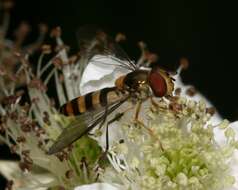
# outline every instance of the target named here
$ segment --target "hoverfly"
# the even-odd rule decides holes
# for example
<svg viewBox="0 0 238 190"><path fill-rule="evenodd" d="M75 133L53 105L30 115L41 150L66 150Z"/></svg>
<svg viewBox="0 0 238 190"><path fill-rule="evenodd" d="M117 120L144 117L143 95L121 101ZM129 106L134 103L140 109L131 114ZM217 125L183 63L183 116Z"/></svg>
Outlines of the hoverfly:
<svg viewBox="0 0 238 190"><path fill-rule="evenodd" d="M115 82L115 86L101 89L76 98L63 105L60 109L61 113L67 116L76 116L76 122L63 130L56 141L49 150L48 153L51 154L57 153L84 135L89 133L95 127L100 124L100 128L105 123L106 117L119 107L125 102L129 100L140 105L144 101L153 96L158 97L171 96L174 88L173 79L166 71L156 67L151 70L143 70L137 67L135 63L131 61L121 48L102 31L98 30L93 39L88 41L83 39L80 44L83 49L83 53L89 60L98 54L110 56L110 57L118 62L118 66L128 70L129 73L117 78ZM116 118L108 122L107 121L106 136L106 152L109 146L108 143L108 124L116 120ZM98 59L98 63L107 65L108 63L101 62ZM138 116L139 109L137 110L136 118Z"/></svg>

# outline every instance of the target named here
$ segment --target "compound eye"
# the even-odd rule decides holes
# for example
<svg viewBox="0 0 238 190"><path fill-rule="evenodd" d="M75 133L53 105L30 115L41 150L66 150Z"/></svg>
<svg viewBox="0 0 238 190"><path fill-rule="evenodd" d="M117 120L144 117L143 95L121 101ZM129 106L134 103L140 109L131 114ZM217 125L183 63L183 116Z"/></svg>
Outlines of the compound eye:
<svg viewBox="0 0 238 190"><path fill-rule="evenodd" d="M156 97L162 97L166 94L167 90L166 82L165 80L159 73L155 72L151 72L148 79L149 81L150 86L153 92Z"/></svg>

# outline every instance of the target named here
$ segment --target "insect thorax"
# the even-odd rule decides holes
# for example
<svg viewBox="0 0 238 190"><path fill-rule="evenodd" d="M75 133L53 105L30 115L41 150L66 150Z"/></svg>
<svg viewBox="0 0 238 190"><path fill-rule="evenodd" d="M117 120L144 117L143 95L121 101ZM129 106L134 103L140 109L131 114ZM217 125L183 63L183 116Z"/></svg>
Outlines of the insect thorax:
<svg viewBox="0 0 238 190"><path fill-rule="evenodd" d="M124 88L126 88L130 91L140 91L142 87L148 84L148 72L143 70L138 70L133 72L132 72L126 75L123 82L124 82Z"/></svg>
<svg viewBox="0 0 238 190"><path fill-rule="evenodd" d="M140 70L129 73L129 74L126 75L123 82L124 82L124 89L126 89L131 95L132 102L133 101L144 100L148 98L151 94L150 85L149 87L148 78L148 71Z"/></svg>

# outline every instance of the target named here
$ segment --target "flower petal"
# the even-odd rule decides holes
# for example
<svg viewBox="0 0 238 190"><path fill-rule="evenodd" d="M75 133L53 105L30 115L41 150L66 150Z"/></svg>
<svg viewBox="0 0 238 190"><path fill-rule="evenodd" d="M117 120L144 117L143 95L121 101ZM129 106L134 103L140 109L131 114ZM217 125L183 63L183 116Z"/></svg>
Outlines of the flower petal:
<svg viewBox="0 0 238 190"><path fill-rule="evenodd" d="M73 189L76 190L119 190L119 188L106 183L94 183L94 184L79 186Z"/></svg>
<svg viewBox="0 0 238 190"><path fill-rule="evenodd" d="M7 161L1 160L0 163L0 173L8 180L14 180L13 189L26 189L31 190L29 189L36 190L45 190L49 188L45 187L39 187L45 184L51 183L54 181L54 177L49 174L44 172L42 173L35 171L36 172L32 171L31 173L24 173L20 170L19 165L19 163L15 161Z"/></svg>
<svg viewBox="0 0 238 190"><path fill-rule="evenodd" d="M5 161L1 160L0 163L0 172L6 179L10 180L16 177L17 174L20 170L18 166L17 162L11 161Z"/></svg>
<svg viewBox="0 0 238 190"><path fill-rule="evenodd" d="M235 183L233 187L238 189L238 153L237 150L234 154L233 159L231 165L231 175L235 177L236 180Z"/></svg>
<svg viewBox="0 0 238 190"><path fill-rule="evenodd" d="M236 181L234 185L234 188L238 189L238 151L236 150L234 154L233 159L231 164L232 164L231 170L232 170L231 172L234 177L235 177ZM238 121L232 123L228 126L235 130L236 134L236 139L238 142Z"/></svg>
<svg viewBox="0 0 238 190"><path fill-rule="evenodd" d="M226 190L238 190L238 151L235 151L231 162L230 164L231 166L231 175L235 177L236 181L233 187ZM224 145L226 143L226 139L223 130L217 127L214 130L215 137L216 143L217 141L220 145ZM235 131L236 135L236 140L238 140L238 121L235 122L231 123L230 123L228 127L232 128Z"/></svg>

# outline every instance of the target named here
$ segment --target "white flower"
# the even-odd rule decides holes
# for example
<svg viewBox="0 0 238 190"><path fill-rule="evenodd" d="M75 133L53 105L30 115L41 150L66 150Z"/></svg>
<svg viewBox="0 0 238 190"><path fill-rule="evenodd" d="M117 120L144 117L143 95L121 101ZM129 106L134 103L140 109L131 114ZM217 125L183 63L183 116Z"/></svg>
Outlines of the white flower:
<svg viewBox="0 0 238 190"><path fill-rule="evenodd" d="M114 82L117 77L127 73L117 73L116 69L112 70L110 73L106 71L104 76L111 75L110 80L105 80L103 73L103 67L99 65L96 65L92 60L87 67L83 76L80 90L85 93L101 89L101 88L114 85ZM140 165L141 161L136 158L136 149L134 146L135 151L133 153L132 149L129 149L129 154L134 156L130 157L126 152L122 158L116 154L113 157L113 151L111 152L112 154L109 158L114 168L119 174L119 179L120 183L124 181L123 175L133 177L129 180L135 180L136 182L138 176L134 173L130 173L130 170L136 167L138 168L138 164ZM214 127L214 138L220 145L224 145L226 141L225 135L229 137L234 138L233 134L236 135L236 140L238 139L237 134L238 134L237 127L235 128L238 124L237 122L231 124L227 123L229 129L225 132L220 128L224 127ZM187 96L185 93L190 86L183 85L179 76L177 76L176 86L182 88L182 94L188 99L186 104L192 108L196 107L196 101L202 100L206 103L207 106L212 106L210 102L203 96L199 93L192 97ZM237 181L238 181L237 171L238 171L237 164L237 152L235 152L231 163L232 167L231 175L232 175L237 179L233 187L228 189L238 189ZM222 121L222 119L217 112L211 119L209 117L205 119L209 124L215 126ZM185 180L186 176L182 173L177 176L178 181L181 185L185 185L188 183L194 183L197 179L193 179ZM107 174L105 177L105 181L109 181L111 180L115 182L113 175L115 175L115 171L112 169L108 169ZM92 77L97 79L96 83L89 80L93 69L100 70L99 75ZM146 185L148 185L152 188L154 184L156 190L155 183L152 178L150 179L146 179ZM110 134L115 133L122 134L121 126L118 126L116 131L114 130L112 132L110 127ZM130 188L135 189L141 188L132 183ZM110 57L101 57L105 60L108 59L107 62L113 62L113 60L110 60ZM171 188L176 184L169 182L167 186ZM116 141L119 139L117 134L117 138L111 138L110 142ZM200 101L200 108L204 111L203 103ZM233 178L228 178L226 180L232 183ZM163 172L162 168L159 168L157 172ZM111 148L113 149L113 146L117 146L114 142ZM130 138L122 135L121 138ZM126 141L128 148L133 145L129 145ZM118 125L122 125L124 123L120 122ZM139 139L135 139L136 143ZM133 137L136 138L136 133ZM99 86L95 84L102 84ZM164 142L164 146L167 144ZM119 162L125 162L121 164ZM161 163L161 167L164 165ZM112 128L117 125L115 124Z"/></svg>
<svg viewBox="0 0 238 190"><path fill-rule="evenodd" d="M109 184L103 183L95 183L93 184L87 185L83 185L75 188L74 190L118 190L118 188Z"/></svg>
<svg viewBox="0 0 238 190"><path fill-rule="evenodd" d="M58 27L52 33L59 47L56 56L43 66L42 62L45 51L41 56L35 74L29 66L27 56L18 55L23 65L18 69L24 72L31 104L18 105L22 93L15 94L15 85L5 88L5 83L0 79L6 104L0 104L1 120L1 129L5 133L0 135L0 139L8 145L12 151L20 156L20 162L0 162L0 170L7 179L14 181L13 188L18 189L41 189L58 187L62 186L66 189L84 190L88 189L99 190L116 190L123 189L137 190L144 189L155 190L160 189L193 188L198 189L219 186L229 186L234 183L234 176L237 180L237 167L233 167L231 172L228 163L237 166L237 155L230 159L238 145L236 137L237 133L236 127L230 126L226 120L220 124L209 122L211 115L207 112L205 103L179 97L175 100L159 99L157 108L148 102L144 104L140 116L144 123L132 122L134 111L125 111L129 106L128 101L115 112L126 112L121 120L110 125L110 145L105 166L101 167L98 160L105 148L105 130L101 136L92 139L86 136L82 137L70 147L55 155L49 155L45 153L64 128L71 124L74 118L61 116L55 108L46 93L47 84L51 78L55 78L55 86L57 94L56 98L62 106L68 99L72 99L80 95L107 87L114 86L114 81L120 76L126 74L130 71L117 66L118 62L114 57L97 55L91 59L84 72L84 67L87 63L84 59L80 59L72 65L60 36L60 31ZM138 65L149 64L156 57L146 54L148 59L141 58ZM39 80L48 69L49 75L43 80ZM178 77L177 85L183 87ZM57 67L51 68L52 63ZM221 120L217 114L217 121ZM237 188L237 181L233 187ZM178 106L173 107L172 102ZM6 168L7 164L12 167Z"/></svg>
<svg viewBox="0 0 238 190"><path fill-rule="evenodd" d="M42 186L46 185L50 183L54 183L55 179L54 176L53 176L46 172L42 172L42 169L38 168L34 168L34 169L33 173L24 172L26 173L24 173L20 170L18 162L10 161L0 161L0 172L6 179L10 181L14 181L12 188L15 189L21 190L22 189L28 189L43 190L47 190L47 187L39 187L39 183L41 183Z"/></svg>

